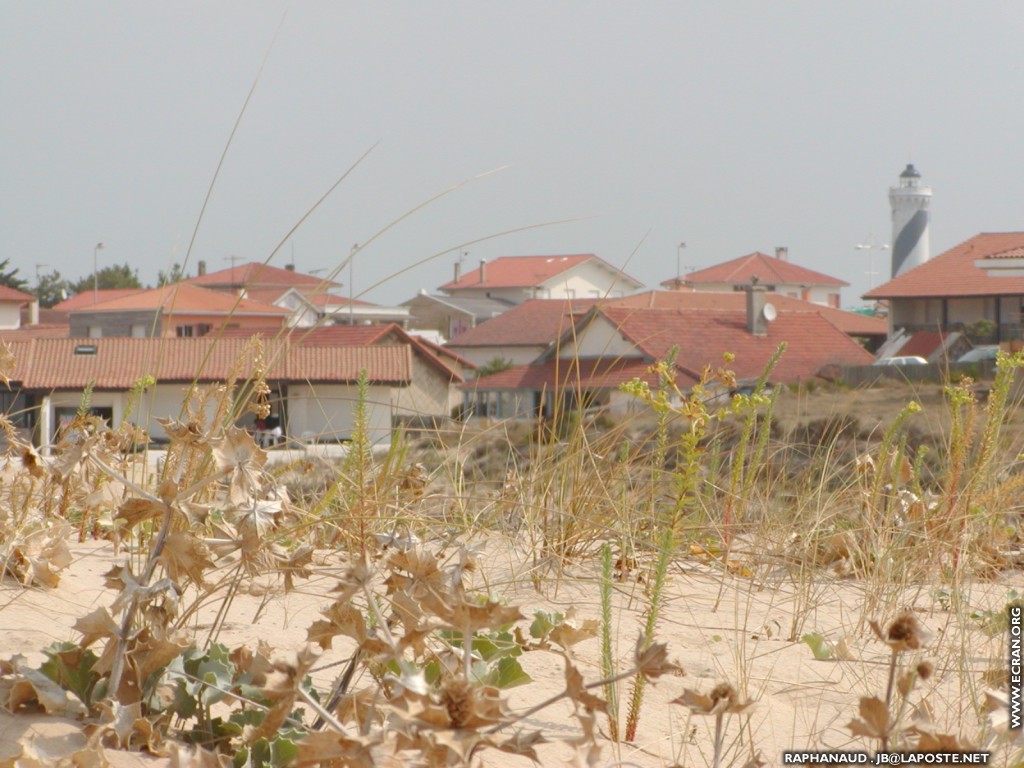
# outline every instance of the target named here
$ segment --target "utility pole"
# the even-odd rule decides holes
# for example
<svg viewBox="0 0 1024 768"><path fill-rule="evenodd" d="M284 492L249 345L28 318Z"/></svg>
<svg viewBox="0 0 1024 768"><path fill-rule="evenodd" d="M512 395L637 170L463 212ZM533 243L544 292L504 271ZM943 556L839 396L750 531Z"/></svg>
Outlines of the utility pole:
<svg viewBox="0 0 1024 768"><path fill-rule="evenodd" d="M98 251L104 248L104 243L99 241L94 248L94 272L93 276L94 288L94 304L98 304Z"/></svg>

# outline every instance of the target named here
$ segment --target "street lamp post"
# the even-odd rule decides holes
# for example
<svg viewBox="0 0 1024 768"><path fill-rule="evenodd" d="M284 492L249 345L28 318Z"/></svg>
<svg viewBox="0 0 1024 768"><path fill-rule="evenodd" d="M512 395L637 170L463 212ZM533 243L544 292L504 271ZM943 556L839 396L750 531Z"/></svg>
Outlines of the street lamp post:
<svg viewBox="0 0 1024 768"><path fill-rule="evenodd" d="M93 276L94 288L94 304L98 304L98 251L104 248L103 242L98 242L94 248L94 272Z"/></svg>
<svg viewBox="0 0 1024 768"><path fill-rule="evenodd" d="M681 285L682 280L681 277L681 256L682 250L686 248L686 243L681 241L677 247L677 274L676 279L678 284Z"/></svg>
<svg viewBox="0 0 1024 768"><path fill-rule="evenodd" d="M871 242L867 243L854 245L856 250L867 250L869 253L869 269L867 273L869 280L869 291L873 289L873 284L874 276L877 274L874 270L874 252L888 250L890 246L888 244L876 245Z"/></svg>
<svg viewBox="0 0 1024 768"><path fill-rule="evenodd" d="M349 259L349 292L350 296L349 313L349 322L350 326L354 326L354 284L353 267L355 255L359 248L359 244L355 243L351 249Z"/></svg>

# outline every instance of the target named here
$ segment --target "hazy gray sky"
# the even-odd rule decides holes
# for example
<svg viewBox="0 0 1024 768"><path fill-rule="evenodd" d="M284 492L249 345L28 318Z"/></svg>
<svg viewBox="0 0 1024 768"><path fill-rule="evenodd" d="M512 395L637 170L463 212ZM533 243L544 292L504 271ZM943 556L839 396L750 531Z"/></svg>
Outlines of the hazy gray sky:
<svg viewBox="0 0 1024 768"><path fill-rule="evenodd" d="M891 241L887 190L910 160L933 189L931 239L933 255L981 231L1024 229L1018 181L1024 174L1019 132L1024 124L1024 4L920 1L794 2L371 2L3 2L0 35L0 211L3 255L34 281L37 263L76 278L91 272L94 243L104 241L100 264L136 264L144 282L185 256L210 180L265 53L270 54L219 175L188 264L204 258L212 271L230 265L229 257L262 261L315 201L368 149L377 145L273 260L305 271L338 266L354 243L362 243L438 192L493 169L504 169L472 182L400 221L361 252L354 267L356 292L400 272L364 298L393 304L450 280L454 253L409 270L431 254L504 231L564 219L583 218L469 245L469 266L503 255L596 252L629 272L652 287L675 273L678 242L686 241L682 264L702 267L754 251L788 245L792 261L849 280L843 301L852 305L867 287L868 255L853 248L873 235L877 244ZM888 277L887 256L876 256L877 285Z"/></svg>

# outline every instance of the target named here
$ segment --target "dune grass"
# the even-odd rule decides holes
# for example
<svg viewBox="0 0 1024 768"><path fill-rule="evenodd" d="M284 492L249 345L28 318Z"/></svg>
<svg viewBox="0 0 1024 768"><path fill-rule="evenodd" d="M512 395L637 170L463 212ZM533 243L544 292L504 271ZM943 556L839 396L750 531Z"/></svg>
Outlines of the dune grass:
<svg viewBox="0 0 1024 768"><path fill-rule="evenodd" d="M1014 594L986 587L1020 567L1020 489L1013 384L1019 360L1006 357L984 405L960 382L944 390L950 430L924 438L913 426L922 413L912 393L884 427L861 427L847 415L785 426L776 419L784 400L809 396L783 389L713 400L707 393L729 373L711 370L694 392L678 393L667 374L656 393L636 383L627 388L651 411L617 421L568 419L554 431L537 424L453 424L432 433L398 434L388 452L375 455L358 435L341 463L275 465L233 421L244 408L259 407L261 387L243 379L217 389L194 390L183 419L165 423L171 442L160 473L148 472L131 445L143 437L128 423L112 429L82 410L48 463L8 427L0 528L4 574L27 587L60 590L69 537L113 540L118 548L105 578L109 599L74 623L75 639L44 650L47 661L35 668L13 659L0 666L0 708L73 715L101 734L90 749L139 748L163 754L217 753L245 765L380 764L391 756L430 765L458 764L500 753L531 759L559 740L586 761L638 759L640 745L674 741L669 750L716 765L756 763L764 744L780 747L755 702L777 696L760 642L781 643L778 653L813 655L853 678L845 698L820 689L818 703L849 711L845 720L790 736L808 742L783 747L824 749L844 729L851 749L986 748L1010 766L1022 749L984 709L1005 688L997 660L1005 657L1005 631L998 619ZM219 640L236 605L257 580L271 593L306 592L320 598L322 611L299 648L229 647ZM700 659L720 642L732 648L730 663L714 662L720 685L678 689L671 721L693 730L693 742L663 730L662 700L650 705L645 691L678 688L676 656ZM556 656L565 679L540 701L528 694L538 655ZM688 583L706 600L698 641L677 638ZM524 588L553 601L593 584L593 600L574 600L581 611L532 609ZM341 659L327 684L310 678L325 654ZM538 724L538 713L551 709L572 735ZM840 591L846 603L838 613L823 609Z"/></svg>

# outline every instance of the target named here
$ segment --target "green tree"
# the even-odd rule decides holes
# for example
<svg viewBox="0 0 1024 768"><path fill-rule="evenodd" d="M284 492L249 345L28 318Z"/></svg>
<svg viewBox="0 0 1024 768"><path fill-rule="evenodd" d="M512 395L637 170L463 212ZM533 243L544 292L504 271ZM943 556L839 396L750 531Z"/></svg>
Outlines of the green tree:
<svg viewBox="0 0 1024 768"><path fill-rule="evenodd" d="M9 259L4 259L0 264L0 284L18 290L23 291L27 291L27 281L21 278L17 277L18 267L8 271Z"/></svg>
<svg viewBox="0 0 1024 768"><path fill-rule="evenodd" d="M136 271L126 263L122 265L115 265L102 268L96 273L98 289L104 290L108 289L143 288ZM94 290L93 274L89 274L71 285L75 293L82 293Z"/></svg>
<svg viewBox="0 0 1024 768"><path fill-rule="evenodd" d="M184 269L180 263L175 263L166 274L162 269L158 273L157 287L163 287L170 284L179 282L188 279L190 276Z"/></svg>
<svg viewBox="0 0 1024 768"><path fill-rule="evenodd" d="M49 308L62 301L73 293L72 287L67 280L63 279L59 271L55 270L49 273L39 275L37 286L33 292L37 297L41 307Z"/></svg>
<svg viewBox="0 0 1024 768"><path fill-rule="evenodd" d="M479 379L489 375L503 371L513 367L514 363L509 359L501 357L495 357L477 368L475 372L475 377Z"/></svg>

